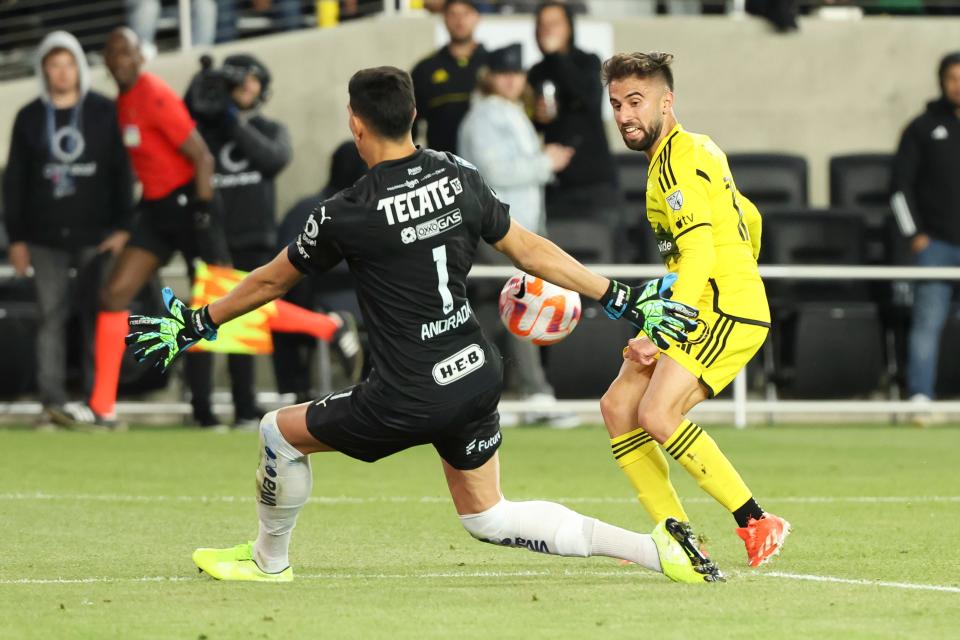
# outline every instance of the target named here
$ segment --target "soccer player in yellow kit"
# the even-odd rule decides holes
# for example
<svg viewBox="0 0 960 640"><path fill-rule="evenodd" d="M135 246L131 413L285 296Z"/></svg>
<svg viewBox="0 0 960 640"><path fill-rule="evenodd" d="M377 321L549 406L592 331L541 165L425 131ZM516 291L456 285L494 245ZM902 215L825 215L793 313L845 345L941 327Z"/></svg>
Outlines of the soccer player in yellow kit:
<svg viewBox="0 0 960 640"><path fill-rule="evenodd" d="M734 467L706 431L685 417L695 405L724 389L762 346L769 329L770 317L765 291L757 266L762 222L757 207L737 192L725 155L709 137L684 131L673 113L674 98L671 53L621 53L604 62L603 72L616 122L627 147L650 157L647 187L647 217L655 232L661 256L668 270L680 276L673 288L673 299L699 308L698 326L684 345L660 335L639 335L624 349L624 365L600 402L614 456L638 494L640 501L656 522L668 517L689 520L670 481L664 449L714 498L734 515L752 567L758 566L778 553L789 531L788 521L762 510Z"/></svg>

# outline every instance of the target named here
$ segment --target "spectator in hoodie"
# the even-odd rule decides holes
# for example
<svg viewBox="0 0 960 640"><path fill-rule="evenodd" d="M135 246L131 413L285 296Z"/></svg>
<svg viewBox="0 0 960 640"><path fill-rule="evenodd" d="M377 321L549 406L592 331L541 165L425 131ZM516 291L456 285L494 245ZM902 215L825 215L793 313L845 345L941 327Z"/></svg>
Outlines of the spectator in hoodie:
<svg viewBox="0 0 960 640"><path fill-rule="evenodd" d="M928 104L925 112L910 122L904 131L894 160L892 206L902 232L910 238L916 264L920 266L960 266L960 107L960 51L945 56L939 65L940 98ZM950 309L953 290L952 283L944 281L921 281L916 284L911 331L909 336L907 381L910 398L919 403L930 402L935 393L941 335Z"/></svg>
<svg viewBox="0 0 960 640"><path fill-rule="evenodd" d="M83 368L85 383L92 383L92 350L96 294L104 265L103 254L117 254L126 243L132 210L132 180L128 158L121 139L113 101L89 88L89 72L86 58L75 36L58 30L45 37L37 51L36 68L40 96L23 107L15 118L3 188L5 220L10 242L10 260L17 274L23 277L32 266L39 310L37 349L38 388L44 411L39 425L71 425L86 408L67 404L65 325L71 313L77 308L84 339ZM71 280L70 271L75 270L78 276Z"/></svg>

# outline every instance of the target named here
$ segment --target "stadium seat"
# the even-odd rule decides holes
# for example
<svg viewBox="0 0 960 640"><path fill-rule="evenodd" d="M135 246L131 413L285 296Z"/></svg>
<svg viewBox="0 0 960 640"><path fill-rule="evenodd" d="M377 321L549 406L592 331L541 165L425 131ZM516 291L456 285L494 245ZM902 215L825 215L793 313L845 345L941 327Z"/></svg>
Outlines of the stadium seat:
<svg viewBox="0 0 960 640"><path fill-rule="evenodd" d="M861 395L878 389L892 355L887 348L878 306L873 300L870 287L860 280L827 280L767 281L773 319L772 339L773 347L772 357L767 359L767 377L775 383L777 392L794 397L845 397ZM806 209L785 211L765 219L761 263L793 265L856 265L865 263L866 250L863 216L851 211Z"/></svg>
<svg viewBox="0 0 960 640"><path fill-rule="evenodd" d="M887 213L890 209L889 203L892 154L869 153L834 156L829 160L830 203L832 207L863 210L874 212Z"/></svg>
<svg viewBox="0 0 960 640"><path fill-rule="evenodd" d="M617 262L632 264L658 261L656 252L650 253L649 248L655 245L649 232L649 227L646 217L646 186L649 161L645 154L636 152L622 152L614 155L618 176L618 181L624 202L622 220L624 229L622 233L617 235L618 244L615 248L615 258Z"/></svg>
<svg viewBox="0 0 960 640"><path fill-rule="evenodd" d="M859 265L865 263L864 222L859 214L847 211L812 209L790 209L764 219L760 264L795 265ZM772 301L782 304L787 302L862 299L868 299L868 287L860 281L829 281L829 287L822 282L807 280L791 281L768 281L768 290Z"/></svg>
<svg viewBox="0 0 960 640"><path fill-rule="evenodd" d="M3 179L5 171L5 168L0 168L0 264L3 264L6 260L8 252L9 242L4 221L2 206L3 198Z"/></svg>
<svg viewBox="0 0 960 640"><path fill-rule="evenodd" d="M829 303L810 302L798 305L787 321L776 319L773 334L775 372L771 375L779 395L798 398L839 398L865 395L880 389L886 367L885 348L882 328L876 305L870 302L854 303L847 302Z"/></svg>
<svg viewBox="0 0 960 640"><path fill-rule="evenodd" d="M617 375L622 363L622 349L636 332L627 322L611 322L597 305L588 303L584 306L582 316L576 329L563 341L547 348L545 368L547 378L559 399L585 398L599 398Z"/></svg>
<svg viewBox="0 0 960 640"><path fill-rule="evenodd" d="M892 159L890 154L871 153L844 155L832 157L829 164L830 200L832 207L856 211L862 215L866 224L867 258L870 264L891 264L896 247L889 244L890 239L886 231L888 221L893 218L889 202Z"/></svg>
<svg viewBox="0 0 960 640"><path fill-rule="evenodd" d="M786 154L762 153L728 153L728 161L738 190L753 202L762 214L789 208L807 207L808 201L808 167L805 157Z"/></svg>
<svg viewBox="0 0 960 640"><path fill-rule="evenodd" d="M936 394L939 399L960 397L960 365L957 361L955 354L960 353L960 305L953 305L941 338Z"/></svg>
<svg viewBox="0 0 960 640"><path fill-rule="evenodd" d="M35 352L36 334L38 321L36 303L22 300L17 292L12 292L10 287L4 286L0 292L5 301L0 306L0 352L3 356L0 360L0 398L11 399L34 390L36 386L36 363Z"/></svg>
<svg viewBox="0 0 960 640"><path fill-rule="evenodd" d="M831 205L856 211L863 217L865 225L866 259L867 264L898 265L912 265L913 257L908 241L900 231L890 207L889 199L893 155L880 153L867 153L836 156L830 159L829 169ZM901 373L904 369L912 290L909 283L900 281L878 281L869 284L873 299L877 301L890 355L891 384L904 383Z"/></svg>
<svg viewBox="0 0 960 640"><path fill-rule="evenodd" d="M563 219L547 222L547 237L574 257L581 262L589 264L606 264L614 262L616 235L613 230L605 223L591 220L574 220Z"/></svg>
<svg viewBox="0 0 960 640"><path fill-rule="evenodd" d="M645 153L631 152L623 152L614 155L618 176L618 182L624 197L629 202L638 202L643 203L645 199L649 161Z"/></svg>

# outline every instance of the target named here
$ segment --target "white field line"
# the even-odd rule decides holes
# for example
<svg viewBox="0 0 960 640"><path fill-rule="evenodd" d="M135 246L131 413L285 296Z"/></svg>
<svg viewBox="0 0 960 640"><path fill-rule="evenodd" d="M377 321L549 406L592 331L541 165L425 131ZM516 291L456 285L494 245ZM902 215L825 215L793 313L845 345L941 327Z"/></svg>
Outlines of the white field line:
<svg viewBox="0 0 960 640"><path fill-rule="evenodd" d="M254 501L252 496L132 495L128 494L52 493L38 492L14 492L0 493L0 501L57 501L139 503L242 503ZM790 496L781 498L763 497L759 501L782 504L901 504L924 503L960 503L960 496ZM309 499L310 503L340 505L397 503L448 503L451 498L444 496L390 496L354 497L342 496L314 496ZM547 499L566 504L635 504L637 499L631 497L609 496L547 497L538 496L537 499ZM682 500L688 503L712 503L712 497L694 497Z"/></svg>
<svg viewBox="0 0 960 640"><path fill-rule="evenodd" d="M348 581L353 580L410 580L508 578L573 577L591 577L641 579L661 579L656 573L625 570L615 571L575 571L567 570L561 573L550 571L509 571L443 572L396 574L379 573L371 574L358 573L296 574L296 580ZM808 581L859 586L953 593L960 593L960 587L951 586L887 581L777 572L753 573L735 572L733 578L746 578L761 577L800 581ZM0 579L0 586L11 585L79 585L105 583L141 583L194 582L208 579L198 576L150 576L121 578L107 577L35 579L31 578L11 579Z"/></svg>
<svg viewBox="0 0 960 640"><path fill-rule="evenodd" d="M793 580L844 584L851 585L885 587L903 589L947 592L960 594L960 587L923 584L860 579L855 579L805 574L796 574L780 572L767 572L759 575L767 577L778 578Z"/></svg>

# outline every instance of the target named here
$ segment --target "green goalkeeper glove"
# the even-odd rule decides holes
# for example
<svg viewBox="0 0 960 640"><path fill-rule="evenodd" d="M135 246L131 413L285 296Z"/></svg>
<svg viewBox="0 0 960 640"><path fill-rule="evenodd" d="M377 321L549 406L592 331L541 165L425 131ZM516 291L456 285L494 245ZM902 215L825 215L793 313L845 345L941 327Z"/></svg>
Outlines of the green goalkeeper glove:
<svg viewBox="0 0 960 640"><path fill-rule="evenodd" d="M613 279L600 302L608 316L612 319L626 318L633 326L642 331L661 349L669 347L664 335L682 343L687 341L688 333L697 327L695 320L699 313L697 309L686 304L670 300L673 285L677 279L677 275L672 272L659 279L651 280L638 287L630 287Z"/></svg>
<svg viewBox="0 0 960 640"><path fill-rule="evenodd" d="M158 366L165 371L178 356L202 339L215 340L217 336L217 325L212 321L206 306L196 310L191 309L185 305L175 296L170 288L163 288L162 294L168 315L161 318L136 315L132 315L128 321L132 332L125 339L126 344L134 347L134 357L139 362Z"/></svg>

